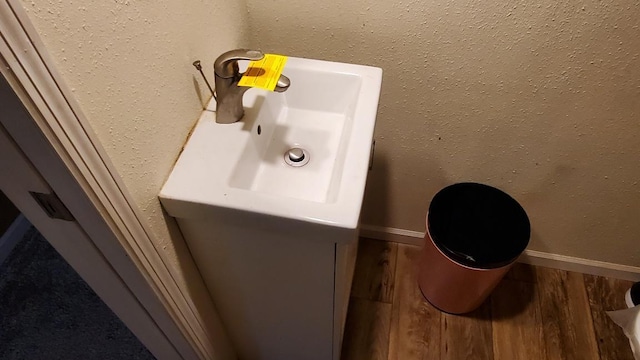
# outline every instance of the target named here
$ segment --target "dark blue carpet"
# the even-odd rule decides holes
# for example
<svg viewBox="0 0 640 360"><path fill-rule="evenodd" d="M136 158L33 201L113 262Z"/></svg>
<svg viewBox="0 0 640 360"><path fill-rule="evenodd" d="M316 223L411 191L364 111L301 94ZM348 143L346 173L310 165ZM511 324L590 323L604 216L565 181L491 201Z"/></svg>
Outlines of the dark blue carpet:
<svg viewBox="0 0 640 360"><path fill-rule="evenodd" d="M107 359L111 360L124 359L155 359L148 351L89 287L33 227L16 246L0 268L0 359L6 360Z"/></svg>

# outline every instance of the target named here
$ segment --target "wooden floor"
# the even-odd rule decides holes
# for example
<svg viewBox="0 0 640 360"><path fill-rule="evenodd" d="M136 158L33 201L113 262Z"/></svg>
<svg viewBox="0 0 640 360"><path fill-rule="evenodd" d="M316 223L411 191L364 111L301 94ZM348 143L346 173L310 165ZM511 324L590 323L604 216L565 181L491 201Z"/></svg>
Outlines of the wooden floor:
<svg viewBox="0 0 640 360"><path fill-rule="evenodd" d="M631 286L631 282L520 264L516 264L483 305L473 313L463 316L450 315L440 312L423 299L415 279L415 268L419 247L372 240L362 239L359 250L346 327L342 355L342 360L393 360L434 359L459 360L476 359L517 360L522 359L633 360L628 340L622 332L603 311L626 308L623 294Z"/></svg>

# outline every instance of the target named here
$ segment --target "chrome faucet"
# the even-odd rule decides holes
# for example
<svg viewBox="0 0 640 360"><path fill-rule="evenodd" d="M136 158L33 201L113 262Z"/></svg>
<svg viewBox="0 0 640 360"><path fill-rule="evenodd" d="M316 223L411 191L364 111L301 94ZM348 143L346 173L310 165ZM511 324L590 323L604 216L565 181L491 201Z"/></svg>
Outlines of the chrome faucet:
<svg viewBox="0 0 640 360"><path fill-rule="evenodd" d="M238 49L226 52L219 56L214 63L215 81L215 86L217 98L216 115L216 123L229 124L239 121L244 116L243 100L243 95L250 88L237 85L244 74L239 72L238 60L249 60L253 61L262 59L265 55L260 51L256 50ZM290 85L290 80L285 76L281 74L274 91L279 92L283 92L287 90Z"/></svg>

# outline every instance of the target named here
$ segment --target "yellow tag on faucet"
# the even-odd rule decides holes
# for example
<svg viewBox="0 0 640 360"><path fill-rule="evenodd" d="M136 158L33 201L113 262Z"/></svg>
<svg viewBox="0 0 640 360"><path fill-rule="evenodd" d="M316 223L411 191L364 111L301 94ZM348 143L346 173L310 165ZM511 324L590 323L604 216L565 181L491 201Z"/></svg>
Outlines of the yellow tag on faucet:
<svg viewBox="0 0 640 360"><path fill-rule="evenodd" d="M287 60L287 56L272 54L265 54L263 58L259 60L250 62L246 71L238 84L239 86L260 88L272 91L274 90L276 86Z"/></svg>

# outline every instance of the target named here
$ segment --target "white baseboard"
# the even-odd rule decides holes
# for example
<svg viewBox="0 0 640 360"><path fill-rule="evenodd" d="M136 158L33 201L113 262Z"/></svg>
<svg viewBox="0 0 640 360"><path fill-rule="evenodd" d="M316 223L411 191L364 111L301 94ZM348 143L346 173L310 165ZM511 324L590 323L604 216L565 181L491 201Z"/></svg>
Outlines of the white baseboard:
<svg viewBox="0 0 640 360"><path fill-rule="evenodd" d="M25 234L31 227L31 223L21 214L19 214L2 236L0 238L0 266L8 256L17 243L23 238Z"/></svg>
<svg viewBox="0 0 640 360"><path fill-rule="evenodd" d="M594 275L634 281L640 281L640 267L629 266L599 261L543 252L532 250L525 250L518 262L539 266ZM373 239L395 242L405 244L421 246L424 240L424 233L410 230L386 227L382 227L369 225L361 225L360 230L360 236Z"/></svg>
<svg viewBox="0 0 640 360"><path fill-rule="evenodd" d="M404 244L420 246L423 244L424 238L424 232L420 232L395 228L374 226L370 225L360 225L360 236L367 238L394 242Z"/></svg>
<svg viewBox="0 0 640 360"><path fill-rule="evenodd" d="M634 281L640 281L640 267L631 266L580 258L543 252L532 250L528 250L517 260L520 262L538 266L560 269L560 270L571 271L600 276L620 279Z"/></svg>

